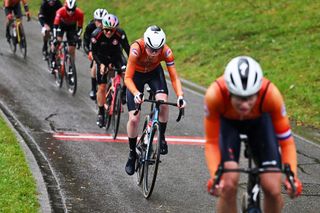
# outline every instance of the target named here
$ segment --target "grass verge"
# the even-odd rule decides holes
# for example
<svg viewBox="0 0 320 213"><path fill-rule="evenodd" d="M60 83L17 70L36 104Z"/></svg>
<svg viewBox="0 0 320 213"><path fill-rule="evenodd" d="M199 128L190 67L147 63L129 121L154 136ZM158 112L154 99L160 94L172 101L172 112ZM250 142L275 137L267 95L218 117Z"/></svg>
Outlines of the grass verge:
<svg viewBox="0 0 320 213"><path fill-rule="evenodd" d="M26 162L25 157L19 143L16 138L14 133L10 129L0 115L0 185L0 212L26 212L30 213L39 211L39 204L37 199L36 184Z"/></svg>

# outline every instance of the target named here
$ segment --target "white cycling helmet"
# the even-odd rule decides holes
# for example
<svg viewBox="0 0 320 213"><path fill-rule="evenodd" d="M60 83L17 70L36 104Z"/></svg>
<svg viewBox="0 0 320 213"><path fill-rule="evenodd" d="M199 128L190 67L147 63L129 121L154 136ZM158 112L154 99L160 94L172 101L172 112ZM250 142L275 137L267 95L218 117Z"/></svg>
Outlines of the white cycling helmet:
<svg viewBox="0 0 320 213"><path fill-rule="evenodd" d="M76 0L66 0L66 8L69 10L75 10L76 8Z"/></svg>
<svg viewBox="0 0 320 213"><path fill-rule="evenodd" d="M108 13L109 12L105 9L104 9L98 8L100 9L96 9L94 12L94 19L97 20L102 20Z"/></svg>
<svg viewBox="0 0 320 213"><path fill-rule="evenodd" d="M108 14L104 16L102 20L103 29L107 28L108 29L113 29L117 27L118 27L119 23L119 21L117 17L118 16L116 16L112 14Z"/></svg>
<svg viewBox="0 0 320 213"><path fill-rule="evenodd" d="M163 30L159 27L155 25L153 26L148 27L144 34L144 41L146 45L152 49L156 49L155 50L159 49L163 47L166 41L166 36Z"/></svg>
<svg viewBox="0 0 320 213"><path fill-rule="evenodd" d="M262 84L263 74L260 66L258 62L257 62L252 58L248 56L240 56L232 59L227 65L224 74L224 78L226 82L228 90L231 94L244 97L253 95L257 93L260 89Z"/></svg>

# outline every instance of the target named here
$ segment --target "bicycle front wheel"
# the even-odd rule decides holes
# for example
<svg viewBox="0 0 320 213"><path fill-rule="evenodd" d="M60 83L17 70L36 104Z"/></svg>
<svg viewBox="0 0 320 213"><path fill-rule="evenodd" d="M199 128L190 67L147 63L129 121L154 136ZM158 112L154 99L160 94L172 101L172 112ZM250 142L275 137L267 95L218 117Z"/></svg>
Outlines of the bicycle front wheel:
<svg viewBox="0 0 320 213"><path fill-rule="evenodd" d="M145 198L149 198L151 195L155 185L160 159L160 137L159 124L155 123L152 128L152 131L150 137L150 143L148 147L146 155L147 155L146 162L145 160L144 176L143 193Z"/></svg>
<svg viewBox="0 0 320 213"><path fill-rule="evenodd" d="M70 92L73 95L75 95L77 87L77 76L75 63L73 58L69 55L67 55L66 60L66 65L65 69L67 70L65 77L66 77L66 81L69 94Z"/></svg>
<svg viewBox="0 0 320 213"><path fill-rule="evenodd" d="M113 110L112 119L113 133L112 131L113 139L116 139L118 133L120 120L121 114L121 87L119 84L116 89L114 100Z"/></svg>
<svg viewBox="0 0 320 213"><path fill-rule="evenodd" d="M10 36L11 38L9 43L10 47L11 50L14 55L16 53L17 39L15 27L14 29L12 23L10 26L10 32L9 30Z"/></svg>
<svg viewBox="0 0 320 213"><path fill-rule="evenodd" d="M20 33L20 41L19 45L20 47L20 51L23 57L26 58L27 54L27 43L26 38L22 24L19 25L20 29L19 31Z"/></svg>
<svg viewBox="0 0 320 213"><path fill-rule="evenodd" d="M57 87L61 88L63 84L63 80L65 72L65 62L61 63L61 59L59 54L57 57L56 55L56 59L55 61L58 68L54 70L55 74L55 82Z"/></svg>
<svg viewBox="0 0 320 213"><path fill-rule="evenodd" d="M137 155L136 162L136 166L135 170L137 177L137 184L139 187L142 183L144 172L144 165L145 159L144 159L146 151L146 146L144 143L144 138L146 137L146 133L145 130L144 130L141 136L136 145L136 151Z"/></svg>

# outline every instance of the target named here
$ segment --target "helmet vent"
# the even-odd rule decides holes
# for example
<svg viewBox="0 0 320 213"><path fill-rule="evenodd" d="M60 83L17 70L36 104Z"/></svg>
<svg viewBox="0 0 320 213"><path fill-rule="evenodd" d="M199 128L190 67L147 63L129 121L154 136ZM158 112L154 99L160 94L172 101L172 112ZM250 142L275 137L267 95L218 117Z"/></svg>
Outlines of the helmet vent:
<svg viewBox="0 0 320 213"><path fill-rule="evenodd" d="M157 31L155 32L160 31L161 31L160 27L159 27L155 25L156 26L153 26L151 27L151 31Z"/></svg>
<svg viewBox="0 0 320 213"><path fill-rule="evenodd" d="M247 59L243 58L239 59L238 65L238 69L240 76L242 84L243 89L246 90L247 86L248 77L249 71L249 63Z"/></svg>

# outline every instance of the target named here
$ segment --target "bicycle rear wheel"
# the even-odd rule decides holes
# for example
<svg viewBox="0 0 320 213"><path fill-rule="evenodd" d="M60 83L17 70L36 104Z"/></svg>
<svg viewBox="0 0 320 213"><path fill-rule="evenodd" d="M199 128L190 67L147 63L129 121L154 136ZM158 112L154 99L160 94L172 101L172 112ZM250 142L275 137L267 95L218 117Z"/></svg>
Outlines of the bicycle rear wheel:
<svg viewBox="0 0 320 213"><path fill-rule="evenodd" d="M119 84L116 89L115 95L113 108L112 121L113 130L112 135L113 135L113 139L116 139L118 133L120 120L121 114L121 87Z"/></svg>
<svg viewBox="0 0 320 213"><path fill-rule="evenodd" d="M66 78L66 83L68 90L68 92L72 94L73 95L75 95L77 88L77 76L75 63L73 58L68 54L66 57L66 64L65 68L67 71L65 76Z"/></svg>
<svg viewBox="0 0 320 213"><path fill-rule="evenodd" d="M152 133L151 131L150 139L151 143L149 144L148 149L146 154L148 155L144 165L144 170L143 193L145 198L149 198L151 195L155 185L157 175L158 167L160 160L160 137L159 124L155 123L152 128Z"/></svg>

